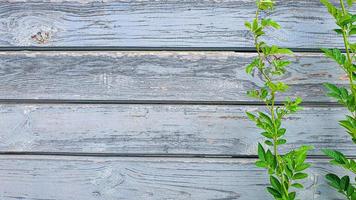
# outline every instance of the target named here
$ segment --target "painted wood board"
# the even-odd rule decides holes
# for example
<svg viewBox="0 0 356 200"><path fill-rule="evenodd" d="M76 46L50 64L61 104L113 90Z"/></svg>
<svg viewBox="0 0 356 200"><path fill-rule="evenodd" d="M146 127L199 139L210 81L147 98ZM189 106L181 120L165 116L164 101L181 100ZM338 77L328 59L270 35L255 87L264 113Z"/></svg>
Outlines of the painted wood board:
<svg viewBox="0 0 356 200"><path fill-rule="evenodd" d="M128 101L132 100L169 101L242 101L254 102L255 100L247 97L246 92L251 89L263 86L261 79L257 73L253 79L245 73L245 67L256 55L252 53L214 52L0 52L0 99L39 99L62 100L111 100ZM329 82L341 85L347 84L347 78L339 67L321 54L299 53L292 60L294 61L285 76L277 78L291 85L290 89L285 95L294 97L300 96L307 102L330 102L334 100L325 96L324 82ZM284 100L285 96L280 95L278 100Z"/></svg>
<svg viewBox="0 0 356 200"><path fill-rule="evenodd" d="M256 155L258 141L262 141L261 130L256 128L254 124L247 119L245 111L255 112L264 108L256 106L193 105L146 105L124 104L120 105L102 104L3 104L0 108L0 151L7 152L55 152L64 153L68 152L81 153L141 154L157 154L168 155L173 154L247 156ZM282 146L281 150L295 148L303 144L314 145L316 149L310 154L315 155L323 155L319 149L326 148L337 149L348 155L355 155L356 147L344 130L338 125L337 121L343 119L346 112L343 108L335 107L305 107L303 111L286 118L284 125L287 129L288 144Z"/></svg>
<svg viewBox="0 0 356 200"><path fill-rule="evenodd" d="M206 199L227 200L256 200L271 199L265 190L268 180L265 170L256 168L252 159L210 159L188 158L120 158L41 156L0 156L0 196L2 200L22 199L41 200L45 199L58 200L74 199L79 200L118 200L133 200L140 199L151 200L155 199L200 200ZM339 168L331 166L324 160L310 160L313 166L309 171L311 175L305 182L305 189L300 192L300 199L307 200L342 200L342 197L325 183L323 176L329 172L344 174L346 173Z"/></svg>
<svg viewBox="0 0 356 200"><path fill-rule="evenodd" d="M252 47L251 36L244 26L244 22L251 19L254 15L255 9L255 1L249 0L186 0L183 4L181 0L158 1L142 0L108 0L104 1L88 0L53 0L49 1L35 0L9 0L0 2L0 46L6 47L27 46L118 46L169 47ZM266 39L268 42L288 47L299 48L343 47L341 38L335 40L336 34L332 31L335 27L334 21L329 15L325 7L317 0L301 0L283 1L279 0L275 11L263 15L274 19L282 24L283 30L279 31L268 30ZM339 1L332 0L335 5Z"/></svg>

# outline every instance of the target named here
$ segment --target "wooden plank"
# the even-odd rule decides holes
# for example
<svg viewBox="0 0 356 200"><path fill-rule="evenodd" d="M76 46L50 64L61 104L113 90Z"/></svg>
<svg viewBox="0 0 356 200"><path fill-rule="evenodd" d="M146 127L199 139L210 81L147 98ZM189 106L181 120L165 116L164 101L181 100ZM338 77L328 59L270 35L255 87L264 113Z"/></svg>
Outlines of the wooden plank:
<svg viewBox="0 0 356 200"><path fill-rule="evenodd" d="M109 200L120 199L125 200L148 199L189 199L200 200L207 199L226 200L241 199L245 200L270 199L265 189L268 179L265 171L254 166L254 161L247 159L224 159L156 158L116 158L74 157L24 156L1 156L0 169L0 195L2 200L23 199L43 200L41 199L62 200L72 199L81 200L92 200L102 199ZM306 189L300 191L299 199L308 200L340 200L343 198L325 183L323 176L329 172L344 174L346 173L339 168L331 166L324 160L312 160L313 167L308 171L312 174L305 182Z"/></svg>
<svg viewBox="0 0 356 200"><path fill-rule="evenodd" d="M263 85L259 76L252 78L245 73L245 67L253 58L256 54L248 53L220 52L0 52L0 99L42 99L109 100L153 100L216 101L256 101L246 96L247 90ZM328 102L333 100L325 95L322 83L329 82L340 84L344 84L348 82L344 76L344 72L334 63L320 54L300 53L295 56L293 65L288 68L288 73L279 79L290 84L290 90L286 95L303 97L304 101L317 102L323 101ZM284 95L278 100L285 100Z"/></svg>
<svg viewBox="0 0 356 200"><path fill-rule="evenodd" d="M241 47L252 46L251 37L244 27L244 22L251 19L254 15L256 2L249 0L208 1L202 0L187 0L183 3L179 0L159 1L141 0L113 0L107 1L85 0L58 0L46 2L39 0L9 0L0 2L1 19L0 24L0 46L119 46L134 46L157 47L175 46L186 47ZM317 48L326 46L343 47L342 40L335 40L336 34L331 30L335 28L333 20L318 0L301 0L283 1L279 0L277 4L277 10L267 15L280 22L284 29L280 31L268 31L267 41L287 47L312 48ZM338 0L332 0L336 5Z"/></svg>
<svg viewBox="0 0 356 200"><path fill-rule="evenodd" d="M91 153L148 154L194 154L233 155L237 156L246 155L255 155L257 151L257 141L261 141L260 131L245 115L245 111L255 111L260 108L252 106L176 105L103 105L97 104L91 105L81 104L53 105L39 104L6 104L1 106L0 113L0 136L1 140L0 151L61 152ZM311 154L320 155L320 149L325 148L337 149L349 155L355 155L356 147L344 130L338 125L337 121L343 119L346 111L342 108L307 107L304 111L288 117L284 125L287 129L288 144L283 146L282 150L296 147L305 144L315 145L316 149Z"/></svg>

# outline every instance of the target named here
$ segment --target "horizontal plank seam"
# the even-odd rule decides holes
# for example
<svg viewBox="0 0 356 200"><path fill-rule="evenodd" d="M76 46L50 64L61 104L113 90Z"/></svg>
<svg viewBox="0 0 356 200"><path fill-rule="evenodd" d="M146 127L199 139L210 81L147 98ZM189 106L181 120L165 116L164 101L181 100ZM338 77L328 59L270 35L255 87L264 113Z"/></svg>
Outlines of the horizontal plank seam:
<svg viewBox="0 0 356 200"><path fill-rule="evenodd" d="M131 104L135 105L139 104L148 105L238 105L245 106L243 105L250 106L261 106L266 105L262 102L256 101L200 101L178 100L93 100L95 99L90 100L60 99L0 99L0 104ZM341 107L341 105L336 102L311 102L307 101L302 103L302 106L311 107ZM283 105L284 102L278 101L274 105Z"/></svg>
<svg viewBox="0 0 356 200"><path fill-rule="evenodd" d="M31 46L14 46L8 47L4 46L0 46L0 51L227 51L232 52L230 51L236 52L256 53L256 49L252 47L158 47L136 46L59 46L53 47ZM290 48L292 51L300 53L321 53L322 51L318 48ZM341 51L346 52L342 48Z"/></svg>
<svg viewBox="0 0 356 200"><path fill-rule="evenodd" d="M79 152L81 153L75 152L42 152L20 151L0 151L0 155L20 155L27 156L25 155L32 156L57 156L80 157L155 157L178 158L224 158L247 159L256 159L259 157L256 155L240 155L220 154L171 154L173 153L165 154L159 154L151 153L153 154L127 153L93 153ZM311 155L306 157L309 159L331 159L324 155ZM346 155L347 158L355 159L356 157L355 155Z"/></svg>

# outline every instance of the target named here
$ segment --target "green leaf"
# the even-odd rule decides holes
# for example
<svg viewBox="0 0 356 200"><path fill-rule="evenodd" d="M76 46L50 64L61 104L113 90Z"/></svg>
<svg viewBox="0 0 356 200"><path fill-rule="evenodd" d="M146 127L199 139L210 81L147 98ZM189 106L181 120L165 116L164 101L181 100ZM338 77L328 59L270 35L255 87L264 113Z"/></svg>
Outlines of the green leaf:
<svg viewBox="0 0 356 200"><path fill-rule="evenodd" d="M347 161L345 156L342 153L335 150L326 149L322 149L323 153L332 158L333 158L333 160L338 164L342 164L340 165L346 164Z"/></svg>
<svg viewBox="0 0 356 200"><path fill-rule="evenodd" d="M251 30L252 26L250 22L246 21L244 24L247 29L250 30Z"/></svg>
<svg viewBox="0 0 356 200"><path fill-rule="evenodd" d="M304 186L302 184L298 183L295 183L290 186L300 189L302 189Z"/></svg>
<svg viewBox="0 0 356 200"><path fill-rule="evenodd" d="M271 19L262 19L261 24L261 25L265 27L269 26L275 28L275 29L279 29L281 28L279 24L275 21Z"/></svg>
<svg viewBox="0 0 356 200"><path fill-rule="evenodd" d="M277 50L275 54L293 54L293 52L289 49L283 48L281 48Z"/></svg>
<svg viewBox="0 0 356 200"><path fill-rule="evenodd" d="M350 104L349 95L347 89L341 87L339 88L333 84L328 83L324 83L324 85L328 91L327 95L336 99L339 103L343 105L348 106L348 104ZM350 105L349 105L350 107L354 107Z"/></svg>
<svg viewBox="0 0 356 200"><path fill-rule="evenodd" d="M330 58L334 60L340 65L344 65L346 61L346 56L344 54L343 55L339 49L328 49L322 48L321 50L323 51L325 56Z"/></svg>
<svg viewBox="0 0 356 200"><path fill-rule="evenodd" d="M273 188L280 191L281 189L282 191L282 186L278 179L273 176L270 176L270 182Z"/></svg>
<svg viewBox="0 0 356 200"><path fill-rule="evenodd" d="M277 135L279 137L283 136L286 132L286 129L284 128L282 128L278 130Z"/></svg>
<svg viewBox="0 0 356 200"><path fill-rule="evenodd" d="M265 144L269 146L273 146L273 144L270 140L266 140L265 143Z"/></svg>
<svg viewBox="0 0 356 200"><path fill-rule="evenodd" d="M259 59L257 58L255 58L250 64L246 66L246 72L247 74L251 74L253 69L256 67L258 67L259 63Z"/></svg>
<svg viewBox="0 0 356 200"><path fill-rule="evenodd" d="M343 34L343 33L342 29L334 29L334 31L338 34Z"/></svg>
<svg viewBox="0 0 356 200"><path fill-rule="evenodd" d="M271 165L273 164L275 158L270 150L267 150L265 156L266 161Z"/></svg>
<svg viewBox="0 0 356 200"><path fill-rule="evenodd" d="M353 194L352 192L351 199L352 200L356 200L356 192L355 190Z"/></svg>
<svg viewBox="0 0 356 200"><path fill-rule="evenodd" d="M295 168L296 173L297 172L299 172L304 170L310 167L311 165L308 163L303 163L299 165Z"/></svg>
<svg viewBox="0 0 356 200"><path fill-rule="evenodd" d="M255 90L249 90L248 92L247 90L247 95L250 97L255 98L259 98L259 91Z"/></svg>
<svg viewBox="0 0 356 200"><path fill-rule="evenodd" d="M324 83L324 85L323 83L324 87L326 87L330 92L340 94L339 88L333 84L329 83Z"/></svg>
<svg viewBox="0 0 356 200"><path fill-rule="evenodd" d="M340 181L340 185L339 185L341 190L342 190L346 191L349 186L350 182L350 178L347 176L345 176L341 178Z"/></svg>
<svg viewBox="0 0 356 200"><path fill-rule="evenodd" d="M356 33L356 28L352 28L349 32L349 35L355 35Z"/></svg>
<svg viewBox="0 0 356 200"><path fill-rule="evenodd" d="M263 168L267 168L268 166L268 164L264 161L259 161L261 160L257 161L256 161L255 165L258 167Z"/></svg>
<svg viewBox="0 0 356 200"><path fill-rule="evenodd" d="M346 119L344 120L339 121L339 124L346 129L348 134L354 139L356 138L356 119L350 116L346 116ZM356 105L352 105L350 106L354 106Z"/></svg>
<svg viewBox="0 0 356 200"><path fill-rule="evenodd" d="M268 192L274 196L276 198L281 198L282 196L279 191L278 191L271 187L267 187Z"/></svg>
<svg viewBox="0 0 356 200"><path fill-rule="evenodd" d="M273 139L273 135L271 133L267 132L262 132L261 135L262 135L269 139Z"/></svg>
<svg viewBox="0 0 356 200"><path fill-rule="evenodd" d="M266 159L265 151L263 147L259 142L258 144L258 156L261 161L265 161Z"/></svg>
<svg viewBox="0 0 356 200"><path fill-rule="evenodd" d="M330 186L331 186L339 190L340 183L340 179L337 175L329 173L330 174L328 174L324 177L330 182L328 182Z"/></svg>
<svg viewBox="0 0 356 200"><path fill-rule="evenodd" d="M283 92L287 91L288 87L288 85L286 85L286 84L282 82L278 82L274 83L272 82L268 82L267 85L272 91L278 91Z"/></svg>
<svg viewBox="0 0 356 200"><path fill-rule="evenodd" d="M277 141L277 145L281 145L286 143L287 141L284 139L278 139Z"/></svg>
<svg viewBox="0 0 356 200"><path fill-rule="evenodd" d="M258 28L258 21L256 18L253 20L252 27L252 31L255 32Z"/></svg>
<svg viewBox="0 0 356 200"><path fill-rule="evenodd" d="M355 191L356 193L354 186L353 188L352 184L349 184L347 188L346 187L346 192L347 196L351 196Z"/></svg>
<svg viewBox="0 0 356 200"><path fill-rule="evenodd" d="M304 173L297 173L293 175L292 179L295 180L304 179L308 177L308 174Z"/></svg>
<svg viewBox="0 0 356 200"><path fill-rule="evenodd" d="M349 45L352 50L352 51L356 51L356 43L350 43Z"/></svg>
<svg viewBox="0 0 356 200"><path fill-rule="evenodd" d="M291 192L287 195L289 196L289 200L294 200L296 196L296 192Z"/></svg>
<svg viewBox="0 0 356 200"><path fill-rule="evenodd" d="M273 9L274 3L272 0L261 0L257 1L257 3L258 9L263 10Z"/></svg>
<svg viewBox="0 0 356 200"><path fill-rule="evenodd" d="M327 8L329 13L337 20L342 16L342 11L341 11L338 9L327 0L320 0L320 2L324 4Z"/></svg>
<svg viewBox="0 0 356 200"><path fill-rule="evenodd" d="M353 0L347 0L347 3L349 7L351 7L353 3Z"/></svg>
<svg viewBox="0 0 356 200"><path fill-rule="evenodd" d="M251 121L256 121L256 116L251 113L246 111L246 114Z"/></svg>

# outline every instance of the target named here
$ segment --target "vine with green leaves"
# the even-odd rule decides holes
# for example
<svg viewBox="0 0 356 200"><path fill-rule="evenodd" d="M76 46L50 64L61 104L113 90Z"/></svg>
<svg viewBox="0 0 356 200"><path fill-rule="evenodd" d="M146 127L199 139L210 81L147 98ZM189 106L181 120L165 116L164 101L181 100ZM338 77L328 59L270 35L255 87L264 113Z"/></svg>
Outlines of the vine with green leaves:
<svg viewBox="0 0 356 200"><path fill-rule="evenodd" d="M351 137L352 141L356 144L356 66L354 62L356 58L356 43L350 43L350 37L356 34L356 15L349 13L345 4L344 0L340 0L340 8L338 8L327 0L320 0L327 7L328 11L334 18L338 27L335 31L338 34L342 36L345 50L345 54L338 49L322 49L326 57L333 59L347 75L349 84L349 89L343 87L339 87L333 84L329 83L324 84L328 91L328 95L336 99L340 104L344 106L349 110L350 114L348 114L344 120L339 121L339 123ZM335 174L330 173L325 176L329 184L349 200L356 200L356 180L352 183L349 176L340 177ZM331 163L342 167L356 174L356 163L354 159L349 159L342 153L336 150L324 149L323 152L332 159ZM352 6L354 0L347 0L348 8Z"/></svg>
<svg viewBox="0 0 356 200"><path fill-rule="evenodd" d="M296 190L304 187L299 181L308 177L309 175L303 171L310 167L310 164L305 162L308 151L313 148L309 146L303 146L297 149L292 150L284 155L280 153L279 147L288 141L284 138L286 133L286 129L282 127L282 121L285 116L296 112L302 108L298 105L303 101L299 97L294 100L287 98L283 105L276 105L276 95L284 92L288 89L288 85L280 81L276 81L273 79L286 73L285 68L292 63L283 56L294 54L291 50L279 47L274 45L270 46L261 40L261 36L265 35L265 28L269 28L280 29L280 25L274 20L267 18L261 18L259 13L273 10L275 2L271 0L256 0L257 8L255 18L250 22L245 22L245 25L252 34L257 53L257 57L246 67L246 73L253 76L255 71L261 76L264 82L263 88L248 91L248 96L255 98L264 102L267 112L247 113L248 118L257 124L255 125L264 131L261 133L265 138L264 145L258 142L258 160L255 166L264 168L268 171L270 184L266 190L277 200L296 200Z"/></svg>

